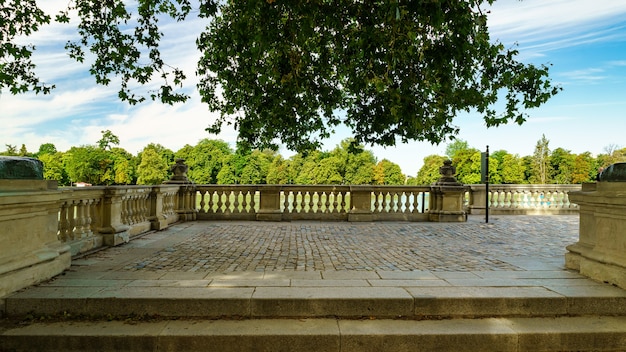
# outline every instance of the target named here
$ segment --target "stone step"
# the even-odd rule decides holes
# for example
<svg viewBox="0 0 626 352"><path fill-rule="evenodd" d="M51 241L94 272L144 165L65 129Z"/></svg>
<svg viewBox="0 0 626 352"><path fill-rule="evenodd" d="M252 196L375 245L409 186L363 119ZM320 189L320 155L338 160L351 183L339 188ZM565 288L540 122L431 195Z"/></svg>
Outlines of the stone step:
<svg viewBox="0 0 626 352"><path fill-rule="evenodd" d="M67 287L40 286L28 289L6 297L4 301L6 315L16 317L28 315L117 316L142 315L168 317L191 317L214 318L226 317L249 318L319 318L326 317L349 318L379 318L434 319L490 317L549 317L590 315L607 316L626 316L626 291L607 285L598 284L586 286L524 287L279 287Z"/></svg>
<svg viewBox="0 0 626 352"><path fill-rule="evenodd" d="M0 330L0 351L127 351L275 351L358 352L381 351L389 352L402 351L619 351L626 350L626 317L560 317L556 318L499 318L432 320L351 320L322 318L312 319L178 320L132 321L82 321L39 323Z"/></svg>

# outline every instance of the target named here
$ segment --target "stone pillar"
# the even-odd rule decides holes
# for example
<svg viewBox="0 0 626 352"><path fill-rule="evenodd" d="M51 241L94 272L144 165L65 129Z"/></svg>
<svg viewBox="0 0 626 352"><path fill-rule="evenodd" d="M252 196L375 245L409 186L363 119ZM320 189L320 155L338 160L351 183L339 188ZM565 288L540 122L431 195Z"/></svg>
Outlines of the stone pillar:
<svg viewBox="0 0 626 352"><path fill-rule="evenodd" d="M107 246L115 246L129 242L130 236L130 226L122 223L123 197L126 192L126 190L122 188L114 188L106 187L104 194L103 207L102 228L98 231L102 234L103 240L103 244Z"/></svg>
<svg viewBox="0 0 626 352"><path fill-rule="evenodd" d="M467 221L467 214L464 208L464 198L468 188L462 184L458 183L455 177L456 173L456 169L450 160L446 160L440 170L441 177L437 182L431 185L430 198L429 220L435 222L463 222Z"/></svg>
<svg viewBox="0 0 626 352"><path fill-rule="evenodd" d="M152 230L162 230L168 227L168 223L167 218L163 212L164 204L164 193L160 186L153 186L150 197L151 199L150 221Z"/></svg>
<svg viewBox="0 0 626 352"><path fill-rule="evenodd" d="M350 186L350 199L351 209L348 215L348 221L355 222L366 222L373 221L373 214L371 209L372 195L372 190L371 186Z"/></svg>
<svg viewBox="0 0 626 352"><path fill-rule="evenodd" d="M620 169L623 173L621 177L615 172L607 172L611 167L607 168L600 177L600 181L595 184L584 184L580 192L569 192L569 198L572 203L578 204L580 212L579 241L567 247L568 252L565 256L567 268L577 270L582 274L600 282L606 282L626 289L626 163L612 164L612 170Z"/></svg>
<svg viewBox="0 0 626 352"><path fill-rule="evenodd" d="M61 193L58 189L56 181L43 181L43 164L38 160L30 158L10 157L0 157L0 247L0 297L20 289L48 279L59 274L69 267L71 263L70 246L59 241L57 235Z"/></svg>
<svg viewBox="0 0 626 352"><path fill-rule="evenodd" d="M262 221L282 221L282 214L280 200L280 193L283 187L272 185L259 185L260 195L260 200L259 211L257 212L256 219Z"/></svg>
<svg viewBox="0 0 626 352"><path fill-rule="evenodd" d="M482 215L486 214L486 184L477 184L475 185L469 185L471 191L470 193L469 210L468 208L470 214Z"/></svg>

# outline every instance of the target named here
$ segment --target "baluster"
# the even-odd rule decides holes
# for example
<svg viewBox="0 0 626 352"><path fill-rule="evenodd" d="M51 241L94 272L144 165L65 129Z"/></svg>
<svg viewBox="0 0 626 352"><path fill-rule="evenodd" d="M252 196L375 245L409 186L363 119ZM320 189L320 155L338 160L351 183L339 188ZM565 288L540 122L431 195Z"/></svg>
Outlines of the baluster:
<svg viewBox="0 0 626 352"><path fill-rule="evenodd" d="M340 208L339 212L342 213L346 213L347 211L347 206L346 197L348 193L349 192L340 192L341 200L340 204Z"/></svg>
<svg viewBox="0 0 626 352"><path fill-rule="evenodd" d="M205 201L205 197L207 193L206 191L202 191L204 192L199 192L200 195L199 210L200 213L207 213L206 209L205 208L206 203Z"/></svg>
<svg viewBox="0 0 626 352"><path fill-rule="evenodd" d="M209 199L207 212L215 213L214 204L215 206L214 200L215 192L208 191L208 199Z"/></svg>
<svg viewBox="0 0 626 352"><path fill-rule="evenodd" d="M216 192L217 198L216 209L216 213L222 213L223 200L222 197L224 192L221 190L217 190Z"/></svg>
<svg viewBox="0 0 626 352"><path fill-rule="evenodd" d="M292 212L300 213L302 210L302 205L301 207L303 197L301 191L296 191L298 192L293 192L292 205Z"/></svg>
<svg viewBox="0 0 626 352"><path fill-rule="evenodd" d="M249 201L250 210L252 213L256 213L257 209L257 204L256 199L258 191L254 190L250 192L250 203Z"/></svg>
<svg viewBox="0 0 626 352"><path fill-rule="evenodd" d="M316 192L314 193L317 197L317 203L315 204L317 209L316 210L315 212L318 213L323 213L325 208L321 207L325 204L322 202L322 198L324 197L324 192Z"/></svg>
<svg viewBox="0 0 626 352"><path fill-rule="evenodd" d="M133 194L130 201L130 205L132 212L132 224L135 224L139 222L139 213L140 211L138 199L138 195L134 194Z"/></svg>
<svg viewBox="0 0 626 352"><path fill-rule="evenodd" d="M328 193L327 192L326 203L327 213L337 213L337 209L336 208L337 204L336 197L337 193L336 191L332 191Z"/></svg>
<svg viewBox="0 0 626 352"><path fill-rule="evenodd" d="M75 202L73 199L69 204L68 213L68 219L69 223L68 228L68 240L73 240L77 237L75 237L76 217L76 213Z"/></svg>
<svg viewBox="0 0 626 352"><path fill-rule="evenodd" d="M147 190L143 197L143 203L142 201L143 206L143 210L142 215L143 213L143 217L142 221L148 221L148 220L150 216L150 205L149 207L150 196Z"/></svg>
<svg viewBox="0 0 626 352"><path fill-rule="evenodd" d="M100 210L101 202L100 204L100 199L96 198L92 199L92 203L90 207L90 229L92 234L96 232L101 225Z"/></svg>
<svg viewBox="0 0 626 352"><path fill-rule="evenodd" d="M85 202L84 223L85 221L84 228L84 232L87 238L88 237L92 235L92 217L91 217L94 200L90 199L86 199Z"/></svg>
<svg viewBox="0 0 626 352"><path fill-rule="evenodd" d="M246 191L240 193L242 194L241 211L239 212L245 213L249 213L249 209L247 207L247 200L249 196L250 193L249 190L244 190Z"/></svg>
<svg viewBox="0 0 626 352"><path fill-rule="evenodd" d="M62 202L59 214L58 237L61 242L67 242L69 239L69 226L70 226L68 218L68 202Z"/></svg>
<svg viewBox="0 0 626 352"><path fill-rule="evenodd" d="M76 207L75 230L74 239L79 239L84 237L84 204L83 200L77 200Z"/></svg>
<svg viewBox="0 0 626 352"><path fill-rule="evenodd" d="M240 204L239 200L241 196L242 198L242 194L241 190L239 190L232 193L235 195L233 203L233 210L231 210L235 213L239 213L241 212L239 207L240 205Z"/></svg>
<svg viewBox="0 0 626 352"><path fill-rule="evenodd" d="M374 213L378 212L379 208L379 196L380 194L374 191L373 194L374 194L373 201L373 211Z"/></svg>
<svg viewBox="0 0 626 352"><path fill-rule="evenodd" d="M395 196L394 197L396 210L394 211L397 213L403 212L402 195L405 193L401 192L394 192Z"/></svg>
<svg viewBox="0 0 626 352"><path fill-rule="evenodd" d="M284 210L282 211L286 213L290 213L294 210L293 209L290 205L291 205L290 197L293 197L293 193L290 191L285 191L284 194L283 204Z"/></svg>
<svg viewBox="0 0 626 352"><path fill-rule="evenodd" d="M138 195L137 198L137 202L139 210L138 213L138 221L136 222L140 223L146 220L147 220L146 212L147 210L145 201L146 199L146 195Z"/></svg>
<svg viewBox="0 0 626 352"><path fill-rule="evenodd" d="M405 213L412 213L411 205L411 201L413 196L413 192L407 192L409 193L403 192L402 194L405 198L405 203L403 211Z"/></svg>
<svg viewBox="0 0 626 352"><path fill-rule="evenodd" d="M303 212L307 213L311 211L312 206L311 205L312 200L312 196L310 192L309 191L305 191L303 195Z"/></svg>

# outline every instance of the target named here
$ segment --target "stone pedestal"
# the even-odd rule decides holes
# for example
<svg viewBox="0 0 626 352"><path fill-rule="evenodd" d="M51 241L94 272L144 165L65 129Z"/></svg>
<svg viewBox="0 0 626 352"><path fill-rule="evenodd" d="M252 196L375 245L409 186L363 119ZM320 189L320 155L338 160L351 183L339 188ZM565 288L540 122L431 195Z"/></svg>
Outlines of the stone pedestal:
<svg viewBox="0 0 626 352"><path fill-rule="evenodd" d="M578 270L581 274L601 282L605 282L616 285L622 288L626 288L626 182L599 182L595 184L584 184L581 192L570 192L569 197L572 203L579 204L580 211L579 241L567 247L569 252L565 255L567 268Z"/></svg>
<svg viewBox="0 0 626 352"><path fill-rule="evenodd" d="M20 289L48 279L59 274L69 267L71 262L70 246L60 242L57 237L60 194L55 181L23 179L0 179L0 247L0 297Z"/></svg>
<svg viewBox="0 0 626 352"><path fill-rule="evenodd" d="M186 160L178 158L173 166L171 166L170 170L173 174L170 180L163 182L165 184L176 185L180 185L177 202L178 207L177 207L176 212L179 220L184 221L194 221L197 219L196 196L196 189L194 184L187 176L188 167L184 162Z"/></svg>
<svg viewBox="0 0 626 352"><path fill-rule="evenodd" d="M436 222L463 222L467 221L467 214L464 208L464 198L468 188L462 184L458 183L455 177L456 169L452 164L450 160L446 160L440 170L441 178L435 184L431 185L430 200L429 221Z"/></svg>
<svg viewBox="0 0 626 352"><path fill-rule="evenodd" d="M282 213L281 209L280 198L281 186L265 185L259 186L260 192L260 200L259 209L255 218L260 221L282 221Z"/></svg>
<svg viewBox="0 0 626 352"><path fill-rule="evenodd" d="M348 215L348 221L353 222L366 222L373 221L374 217L371 208L372 196L372 192L371 187L365 186L352 186L350 189L350 195L351 209Z"/></svg>

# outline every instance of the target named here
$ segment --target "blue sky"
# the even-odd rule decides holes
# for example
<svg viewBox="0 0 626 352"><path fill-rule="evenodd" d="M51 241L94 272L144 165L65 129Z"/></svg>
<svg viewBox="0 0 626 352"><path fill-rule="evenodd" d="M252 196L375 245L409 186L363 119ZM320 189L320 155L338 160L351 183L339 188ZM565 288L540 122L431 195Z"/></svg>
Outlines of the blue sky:
<svg viewBox="0 0 626 352"><path fill-rule="evenodd" d="M578 153L589 151L595 154L603 153L608 145L626 146L626 0L499 0L490 10L489 24L493 38L509 46L518 43L519 57L524 63L551 64L551 78L565 89L543 107L527 111L531 117L521 126L513 124L487 129L480 115L470 114L457 117L453 122L461 128L458 138L468 141L470 146L482 149L489 145L491 151L502 149L521 156L532 154L536 143L544 134L549 139L551 150L559 147ZM200 20L186 21L184 26L172 24L165 27L166 37L162 45L164 58L187 71L188 77L186 84L192 97L190 102L173 106L150 103L133 106L118 102L116 86L99 87L88 73L89 66L77 64L61 49L74 32L70 25L51 25L27 40L38 48L34 60L38 65L37 71L44 80L57 86L50 96L30 94L15 96L3 92L0 96L0 151L5 144L26 145L29 151L36 151L41 143L54 143L61 152L72 146L97 143L102 130L110 130L121 139L120 146L135 154L150 142L159 143L175 151L187 144L193 145L203 138L218 138L234 144L236 132L228 129L217 137L204 131L214 117L201 102L194 90L196 80L193 76L198 56L194 43L196 34L205 26ZM386 158L400 165L407 175L416 175L425 156L432 154L444 155L446 144L433 145L423 142L413 142L385 148L368 146L379 160ZM38 1L44 9L53 14L67 5L67 0ZM328 151L350 134L341 128L324 146ZM284 156L292 155L290 151L280 150Z"/></svg>

